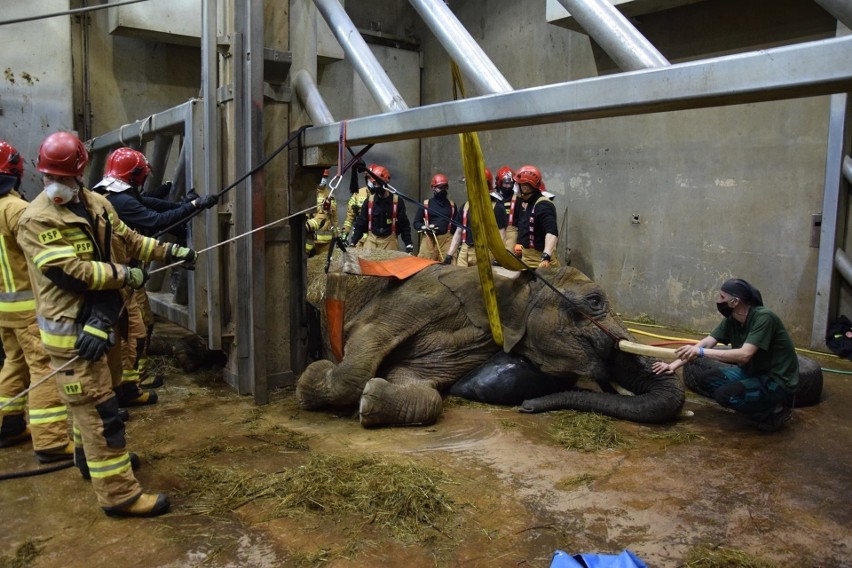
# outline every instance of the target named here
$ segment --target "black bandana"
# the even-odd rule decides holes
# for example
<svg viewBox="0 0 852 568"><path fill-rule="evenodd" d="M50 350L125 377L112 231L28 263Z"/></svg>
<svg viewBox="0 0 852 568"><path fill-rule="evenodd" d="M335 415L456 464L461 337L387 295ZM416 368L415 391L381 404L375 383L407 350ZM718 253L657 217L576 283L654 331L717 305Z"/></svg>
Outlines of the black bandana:
<svg viewBox="0 0 852 568"><path fill-rule="evenodd" d="M763 301L760 291L744 280L740 279L730 279L721 285L721 291L738 298L750 305L763 306Z"/></svg>

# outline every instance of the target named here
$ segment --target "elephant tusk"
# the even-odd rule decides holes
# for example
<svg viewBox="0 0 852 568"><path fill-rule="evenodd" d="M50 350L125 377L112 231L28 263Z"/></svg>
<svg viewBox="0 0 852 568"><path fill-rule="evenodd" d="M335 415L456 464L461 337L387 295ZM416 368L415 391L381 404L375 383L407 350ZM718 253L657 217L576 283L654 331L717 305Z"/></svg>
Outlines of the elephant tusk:
<svg viewBox="0 0 852 568"><path fill-rule="evenodd" d="M619 350L636 355L652 357L670 361L678 358L674 349L665 348L646 345L625 340L620 340L618 343Z"/></svg>

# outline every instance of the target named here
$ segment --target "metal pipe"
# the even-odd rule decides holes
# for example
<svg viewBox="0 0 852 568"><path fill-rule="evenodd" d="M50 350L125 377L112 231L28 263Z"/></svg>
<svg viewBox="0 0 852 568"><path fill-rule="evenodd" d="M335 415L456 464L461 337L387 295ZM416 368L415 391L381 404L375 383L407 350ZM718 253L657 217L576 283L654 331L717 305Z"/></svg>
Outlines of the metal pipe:
<svg viewBox="0 0 852 568"><path fill-rule="evenodd" d="M306 70L302 69L293 76L293 85L298 96L311 120L312 124L317 125L329 124L334 122L334 118L324 101L311 74Z"/></svg>
<svg viewBox="0 0 852 568"><path fill-rule="evenodd" d="M669 66L670 64L667 59L628 21L626 17L607 0L558 0L584 29L602 48L623 71L631 71Z"/></svg>
<svg viewBox="0 0 852 568"><path fill-rule="evenodd" d="M840 22L848 28L852 29L852 3L848 0L815 0L816 2Z"/></svg>
<svg viewBox="0 0 852 568"><path fill-rule="evenodd" d="M374 98L384 113L407 110L408 106L360 34L343 8L337 0L314 0L315 4L326 21L355 69Z"/></svg>
<svg viewBox="0 0 852 568"><path fill-rule="evenodd" d="M459 66L466 76L470 78L478 92L483 95L508 92L514 89L458 20L443 0L409 0L449 55Z"/></svg>
<svg viewBox="0 0 852 568"><path fill-rule="evenodd" d="M842 170L844 177L849 184L852 184L852 159L848 155L843 158Z"/></svg>
<svg viewBox="0 0 852 568"><path fill-rule="evenodd" d="M839 274L843 277L847 284L852 284L852 260L847 256L843 250L838 248L835 252L834 259L834 264Z"/></svg>

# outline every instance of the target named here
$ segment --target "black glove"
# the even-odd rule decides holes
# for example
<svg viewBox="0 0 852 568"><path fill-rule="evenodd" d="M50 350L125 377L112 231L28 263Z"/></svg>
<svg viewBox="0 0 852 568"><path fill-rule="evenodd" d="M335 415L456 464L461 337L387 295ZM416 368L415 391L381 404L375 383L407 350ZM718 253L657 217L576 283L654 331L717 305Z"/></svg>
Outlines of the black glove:
<svg viewBox="0 0 852 568"><path fill-rule="evenodd" d="M405 250L409 255L413 255L413 245L411 244L409 244L405 246Z"/></svg>
<svg viewBox="0 0 852 568"><path fill-rule="evenodd" d="M359 160L356 165L355 167L357 172L359 173L363 173L365 172L367 168L366 164L364 160Z"/></svg>
<svg viewBox="0 0 852 568"><path fill-rule="evenodd" d="M194 270L196 261L198 256L197 252L189 248L183 247L177 244L172 244L168 251L166 262L170 264L176 262L182 262L185 269Z"/></svg>
<svg viewBox="0 0 852 568"><path fill-rule="evenodd" d="M186 202L190 202L201 197L195 192L194 187L186 192L185 199Z"/></svg>
<svg viewBox="0 0 852 568"><path fill-rule="evenodd" d="M453 260L453 256L448 254L448 255L445 256L443 262L444 265L451 265Z"/></svg>
<svg viewBox="0 0 852 568"><path fill-rule="evenodd" d="M93 314L87 321L83 328L75 343L75 347L78 351L78 356L89 361L96 361L102 358L115 344L115 336L110 322L98 315Z"/></svg>
<svg viewBox="0 0 852 568"><path fill-rule="evenodd" d="M218 195L212 194L201 197L199 197L193 200L194 204L197 209L206 209L210 208L214 206L218 203Z"/></svg>

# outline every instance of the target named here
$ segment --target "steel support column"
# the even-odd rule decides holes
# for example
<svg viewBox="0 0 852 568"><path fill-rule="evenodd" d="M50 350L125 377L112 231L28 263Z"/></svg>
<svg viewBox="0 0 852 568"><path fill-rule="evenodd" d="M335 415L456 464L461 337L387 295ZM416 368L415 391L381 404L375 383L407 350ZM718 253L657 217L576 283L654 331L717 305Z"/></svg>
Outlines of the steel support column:
<svg viewBox="0 0 852 568"><path fill-rule="evenodd" d="M472 82L478 93L482 95L507 92L512 91L512 87L502 74L442 0L409 0L449 55L459 66L463 72Z"/></svg>
<svg viewBox="0 0 852 568"><path fill-rule="evenodd" d="M627 19L624 15L607 0L558 0L584 29L602 48L622 70L629 71L668 66L669 62Z"/></svg>
<svg viewBox="0 0 852 568"><path fill-rule="evenodd" d="M359 75L381 109L386 113L406 110L408 106L360 34L343 8L337 0L314 0L315 4L326 21L340 44L353 67Z"/></svg>

